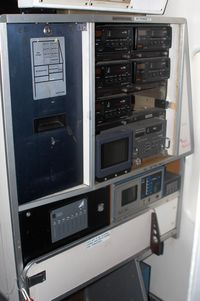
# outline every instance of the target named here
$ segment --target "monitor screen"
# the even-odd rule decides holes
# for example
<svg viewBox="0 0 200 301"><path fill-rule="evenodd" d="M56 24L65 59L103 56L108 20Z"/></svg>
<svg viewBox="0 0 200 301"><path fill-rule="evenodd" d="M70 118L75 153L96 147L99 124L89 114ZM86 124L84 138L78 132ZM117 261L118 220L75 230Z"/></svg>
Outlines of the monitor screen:
<svg viewBox="0 0 200 301"><path fill-rule="evenodd" d="M125 206L137 200L137 196L138 186L136 185L134 186L133 186L122 191L122 196L121 205L124 206Z"/></svg>
<svg viewBox="0 0 200 301"><path fill-rule="evenodd" d="M129 140L128 138L122 138L124 139L115 140L108 143L106 143L102 144L101 149L101 168L105 168L113 166L120 163L125 162L128 160Z"/></svg>

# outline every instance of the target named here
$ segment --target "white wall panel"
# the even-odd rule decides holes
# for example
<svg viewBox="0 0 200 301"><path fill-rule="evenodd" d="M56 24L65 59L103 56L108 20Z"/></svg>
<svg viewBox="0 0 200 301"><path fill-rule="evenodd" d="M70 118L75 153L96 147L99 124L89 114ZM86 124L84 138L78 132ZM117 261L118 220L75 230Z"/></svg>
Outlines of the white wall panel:
<svg viewBox="0 0 200 301"><path fill-rule="evenodd" d="M65 293L88 281L132 256L149 246L150 238L151 212L149 211L126 223L107 232L106 233L106 238L96 237L96 239L91 241L87 241L59 254L32 266L28 271L28 277L32 276L45 270L46 272L46 281L38 285L31 287L30 292L31 297L35 300L48 301Z"/></svg>

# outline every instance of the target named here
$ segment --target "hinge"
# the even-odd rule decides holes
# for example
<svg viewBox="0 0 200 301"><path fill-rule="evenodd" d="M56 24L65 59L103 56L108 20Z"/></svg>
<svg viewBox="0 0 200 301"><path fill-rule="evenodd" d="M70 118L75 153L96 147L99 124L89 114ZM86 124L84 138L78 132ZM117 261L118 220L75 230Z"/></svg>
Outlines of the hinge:
<svg viewBox="0 0 200 301"><path fill-rule="evenodd" d="M161 240L159 228L157 217L156 213L154 211L151 216L151 227L150 248L153 253L159 256L160 255L162 255L164 250L164 244Z"/></svg>
<svg viewBox="0 0 200 301"><path fill-rule="evenodd" d="M46 281L46 271L43 271L39 273L30 277L28 277L28 286L29 288L45 281Z"/></svg>

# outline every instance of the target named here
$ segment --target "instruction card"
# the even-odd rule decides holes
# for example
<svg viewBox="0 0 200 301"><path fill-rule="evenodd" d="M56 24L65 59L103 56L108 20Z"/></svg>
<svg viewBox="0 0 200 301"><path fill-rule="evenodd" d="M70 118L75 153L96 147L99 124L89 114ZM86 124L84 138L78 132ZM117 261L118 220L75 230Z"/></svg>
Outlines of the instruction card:
<svg viewBox="0 0 200 301"><path fill-rule="evenodd" d="M47 38L34 38L30 40L31 46L31 53L32 75L33 95L33 99L36 100L66 95L66 85L65 62L65 43L64 37L51 37Z"/></svg>
<svg viewBox="0 0 200 301"><path fill-rule="evenodd" d="M89 239L86 243L86 248L90 248L95 246L109 239L110 239L111 232L110 231L106 231L108 232L105 232L99 235L94 237L94 238Z"/></svg>

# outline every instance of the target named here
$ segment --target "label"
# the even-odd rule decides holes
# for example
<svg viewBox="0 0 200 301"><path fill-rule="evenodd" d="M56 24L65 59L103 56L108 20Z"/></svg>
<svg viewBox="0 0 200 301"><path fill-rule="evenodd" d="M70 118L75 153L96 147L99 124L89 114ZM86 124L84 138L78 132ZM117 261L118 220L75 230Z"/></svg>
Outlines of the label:
<svg viewBox="0 0 200 301"><path fill-rule="evenodd" d="M139 16L141 17L134 17L134 21L137 22L151 22L152 18L151 20L151 17L147 17L143 16L145 17L141 16L143 17Z"/></svg>
<svg viewBox="0 0 200 301"><path fill-rule="evenodd" d="M110 231L108 231L106 232L101 234L91 239L86 242L86 247L89 248L96 246L96 245L105 241L109 239L110 237Z"/></svg>
<svg viewBox="0 0 200 301"><path fill-rule="evenodd" d="M32 75L33 95L33 99L36 100L66 95L66 85L65 62L65 50L64 37L51 37L47 38L34 38L30 40L31 46L31 53Z"/></svg>

